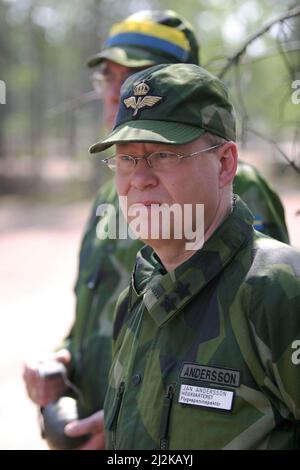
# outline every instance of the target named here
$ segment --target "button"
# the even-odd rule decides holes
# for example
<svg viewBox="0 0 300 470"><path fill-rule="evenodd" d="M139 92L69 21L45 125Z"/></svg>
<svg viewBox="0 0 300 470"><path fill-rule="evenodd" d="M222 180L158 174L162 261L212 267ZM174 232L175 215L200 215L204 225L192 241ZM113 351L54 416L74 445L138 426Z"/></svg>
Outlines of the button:
<svg viewBox="0 0 300 470"><path fill-rule="evenodd" d="M139 385L142 379L141 374L138 373L136 374L132 377L132 383L135 385Z"/></svg>

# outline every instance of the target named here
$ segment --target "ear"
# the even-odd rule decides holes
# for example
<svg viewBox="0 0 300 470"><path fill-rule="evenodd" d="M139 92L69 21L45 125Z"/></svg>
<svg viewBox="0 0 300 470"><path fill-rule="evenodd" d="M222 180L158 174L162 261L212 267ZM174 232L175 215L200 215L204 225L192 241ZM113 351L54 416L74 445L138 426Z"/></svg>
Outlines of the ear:
<svg viewBox="0 0 300 470"><path fill-rule="evenodd" d="M220 166L219 183L219 187L222 188L231 184L235 176L237 170L238 152L237 147L235 143L230 141L225 144L220 149Z"/></svg>

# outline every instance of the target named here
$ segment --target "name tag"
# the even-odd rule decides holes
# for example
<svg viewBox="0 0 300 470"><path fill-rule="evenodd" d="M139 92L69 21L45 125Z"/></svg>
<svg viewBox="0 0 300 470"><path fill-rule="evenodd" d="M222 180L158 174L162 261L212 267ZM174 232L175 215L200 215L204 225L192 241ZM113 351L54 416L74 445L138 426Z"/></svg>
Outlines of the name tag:
<svg viewBox="0 0 300 470"><path fill-rule="evenodd" d="M201 387L182 384L180 388L179 403L190 405L198 406L230 411L232 408L234 393L233 391Z"/></svg>
<svg viewBox="0 0 300 470"><path fill-rule="evenodd" d="M202 365L190 363L184 363L183 367L181 371L180 377L190 379L197 381L208 382L213 383L219 385L226 385L232 387L239 387L240 383L240 371L235 370L226 368L222 368L211 366Z"/></svg>

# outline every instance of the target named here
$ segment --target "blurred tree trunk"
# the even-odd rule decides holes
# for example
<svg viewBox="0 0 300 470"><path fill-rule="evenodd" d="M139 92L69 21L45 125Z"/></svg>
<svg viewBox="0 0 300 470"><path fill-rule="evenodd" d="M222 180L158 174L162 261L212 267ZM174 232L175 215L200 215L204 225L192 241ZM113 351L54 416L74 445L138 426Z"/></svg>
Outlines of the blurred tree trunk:
<svg viewBox="0 0 300 470"><path fill-rule="evenodd" d="M8 92L9 86L9 73L10 51L10 40L9 29L7 23L5 19L7 8L3 3L0 3L0 80L3 80L6 85L6 93ZM5 127L4 123L8 116L10 107L8 98L6 95L6 104L0 104L0 158L5 157L6 153L6 142Z"/></svg>
<svg viewBox="0 0 300 470"><path fill-rule="evenodd" d="M29 24L30 34L30 40L31 58L32 72L31 79L32 83L29 100L30 100L30 110L29 114L30 122L30 148L32 156L40 158L43 150L42 146L44 131L45 107L45 93L46 67L46 58L47 50L44 29L36 25L31 20ZM36 168L39 166L36 160L37 165Z"/></svg>

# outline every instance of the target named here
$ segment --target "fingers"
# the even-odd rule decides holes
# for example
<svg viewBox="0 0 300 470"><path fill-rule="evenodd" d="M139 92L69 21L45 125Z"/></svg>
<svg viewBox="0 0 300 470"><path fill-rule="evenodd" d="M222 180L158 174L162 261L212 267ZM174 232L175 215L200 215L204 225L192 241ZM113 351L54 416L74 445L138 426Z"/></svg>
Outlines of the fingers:
<svg viewBox="0 0 300 470"><path fill-rule="evenodd" d="M61 376L57 376L52 378L48 378L48 379L40 377L38 370L38 363L24 364L23 374L23 378L25 383L27 393L30 399L36 404L40 406L44 406L51 402L56 400L62 395L63 395L67 388Z"/></svg>
<svg viewBox="0 0 300 470"><path fill-rule="evenodd" d="M58 378L52 379L40 379L33 391L35 391L35 402L39 404L40 406L44 406L49 403L56 400L64 394L67 388L65 384L62 380Z"/></svg>
<svg viewBox="0 0 300 470"><path fill-rule="evenodd" d="M33 402L40 406L44 406L51 402L56 400L65 393L66 387L64 383L57 383L57 379L43 380L45 379L39 379L36 383L29 388L27 390L29 396Z"/></svg>
<svg viewBox="0 0 300 470"><path fill-rule="evenodd" d="M63 363L63 364L67 365L70 363L71 359L71 352L66 349L61 349L54 354L53 359Z"/></svg>
<svg viewBox="0 0 300 470"><path fill-rule="evenodd" d="M35 367L27 364L24 364L23 373L23 379L25 383L26 390L28 395L31 400L38 404L37 399L36 385L38 378L37 371Z"/></svg>
<svg viewBox="0 0 300 470"><path fill-rule="evenodd" d="M104 413L102 409L87 418L71 422L65 426L64 430L65 434L71 437L75 437L80 436L85 434L89 434L104 433Z"/></svg>
<svg viewBox="0 0 300 470"><path fill-rule="evenodd" d="M76 437L87 434L91 434L91 437L80 447L76 450L105 450L104 418L104 413L102 409L87 418L80 420L74 421L65 426L64 430L65 434L71 437Z"/></svg>
<svg viewBox="0 0 300 470"><path fill-rule="evenodd" d="M36 377L36 372L33 368L28 365L24 364L23 371L23 379L25 383L27 390L35 383L37 376Z"/></svg>
<svg viewBox="0 0 300 470"><path fill-rule="evenodd" d="M104 432L102 433L96 434L94 435L89 439L80 447L79 447L75 450L105 450L105 437Z"/></svg>

